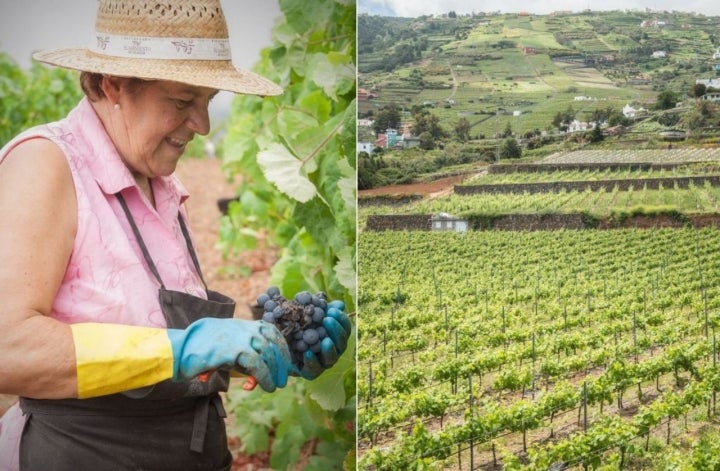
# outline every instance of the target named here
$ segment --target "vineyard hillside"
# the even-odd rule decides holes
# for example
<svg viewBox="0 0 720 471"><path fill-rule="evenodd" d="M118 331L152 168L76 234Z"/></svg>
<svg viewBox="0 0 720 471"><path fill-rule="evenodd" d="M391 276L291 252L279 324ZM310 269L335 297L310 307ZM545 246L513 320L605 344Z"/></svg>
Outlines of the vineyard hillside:
<svg viewBox="0 0 720 471"><path fill-rule="evenodd" d="M558 152L532 162L491 164L455 186L452 194L360 199L359 282L358 420L360 469L530 469L712 469L719 465L716 397L720 387L716 331L720 323L719 287L720 155L713 147L658 149L600 149ZM368 230L372 217L405 218L419 230ZM443 215L471 222L466 232L431 230L431 219ZM526 230L530 221L576 220L576 228L550 227ZM644 221L633 229L625 224L631 219Z"/></svg>
<svg viewBox="0 0 720 471"><path fill-rule="evenodd" d="M585 11L580 13L439 15L414 18L392 18L363 15L358 16L359 117L359 137L364 150L359 163L359 190L432 179L454 172L475 173L487 163L510 159L537 160L555 152L586 148L664 149L670 147L715 145L719 138L720 111L715 101L719 61L714 58L720 42L717 32L720 18L689 13L630 11Z"/></svg>

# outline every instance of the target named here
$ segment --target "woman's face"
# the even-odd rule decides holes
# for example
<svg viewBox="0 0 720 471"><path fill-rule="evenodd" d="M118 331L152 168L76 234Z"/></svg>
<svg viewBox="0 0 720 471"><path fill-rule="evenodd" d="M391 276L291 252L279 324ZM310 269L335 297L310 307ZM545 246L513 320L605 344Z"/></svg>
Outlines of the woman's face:
<svg viewBox="0 0 720 471"><path fill-rule="evenodd" d="M168 81L149 81L137 86L120 85L117 100L118 106L110 110L111 117L108 131L121 156L132 172L150 178L169 175L173 173L180 157L195 134L206 135L210 129L208 110L209 101L216 95L217 90Z"/></svg>

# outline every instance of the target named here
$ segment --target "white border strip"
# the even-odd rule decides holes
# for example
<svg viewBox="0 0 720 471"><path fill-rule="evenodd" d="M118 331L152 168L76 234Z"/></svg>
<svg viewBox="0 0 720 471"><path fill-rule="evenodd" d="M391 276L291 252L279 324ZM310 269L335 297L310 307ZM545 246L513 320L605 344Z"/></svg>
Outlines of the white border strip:
<svg viewBox="0 0 720 471"><path fill-rule="evenodd" d="M229 39L193 38L140 37L134 36L125 36L96 32L95 37L91 51L98 54L122 58L158 59L165 60L231 60Z"/></svg>

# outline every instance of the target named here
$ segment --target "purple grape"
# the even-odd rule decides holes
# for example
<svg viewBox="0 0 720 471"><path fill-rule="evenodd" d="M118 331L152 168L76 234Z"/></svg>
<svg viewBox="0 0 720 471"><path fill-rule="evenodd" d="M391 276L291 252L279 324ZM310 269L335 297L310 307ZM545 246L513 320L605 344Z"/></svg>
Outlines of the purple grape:
<svg viewBox="0 0 720 471"><path fill-rule="evenodd" d="M318 342L319 338L319 336L317 330L315 329L309 328L311 329L306 329L303 333L303 340L306 344L311 345L312 345Z"/></svg>
<svg viewBox="0 0 720 471"><path fill-rule="evenodd" d="M267 322L275 324L275 320L274 316L272 312L265 312L263 315L262 319Z"/></svg>
<svg viewBox="0 0 720 471"><path fill-rule="evenodd" d="M318 307L317 306L314 310L312 317L312 321L317 324L320 324L325 316L326 315L324 310Z"/></svg>
<svg viewBox="0 0 720 471"><path fill-rule="evenodd" d="M268 299L265 303L263 303L264 310L267 311L271 312L279 305L273 300Z"/></svg>
<svg viewBox="0 0 720 471"><path fill-rule="evenodd" d="M270 300L270 297L266 294L264 293L258 296L256 301L258 306L264 306L266 302Z"/></svg>
<svg viewBox="0 0 720 471"><path fill-rule="evenodd" d="M295 295L294 300L299 304L303 306L307 305L312 303L312 294L306 291L301 291Z"/></svg>

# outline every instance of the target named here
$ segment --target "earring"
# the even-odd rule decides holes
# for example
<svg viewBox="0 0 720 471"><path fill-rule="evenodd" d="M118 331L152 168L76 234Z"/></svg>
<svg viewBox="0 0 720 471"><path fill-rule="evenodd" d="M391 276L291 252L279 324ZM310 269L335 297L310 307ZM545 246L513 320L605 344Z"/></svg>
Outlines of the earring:
<svg viewBox="0 0 720 471"><path fill-rule="evenodd" d="M115 103L113 107L114 110L120 110L120 105L119 103Z"/></svg>

